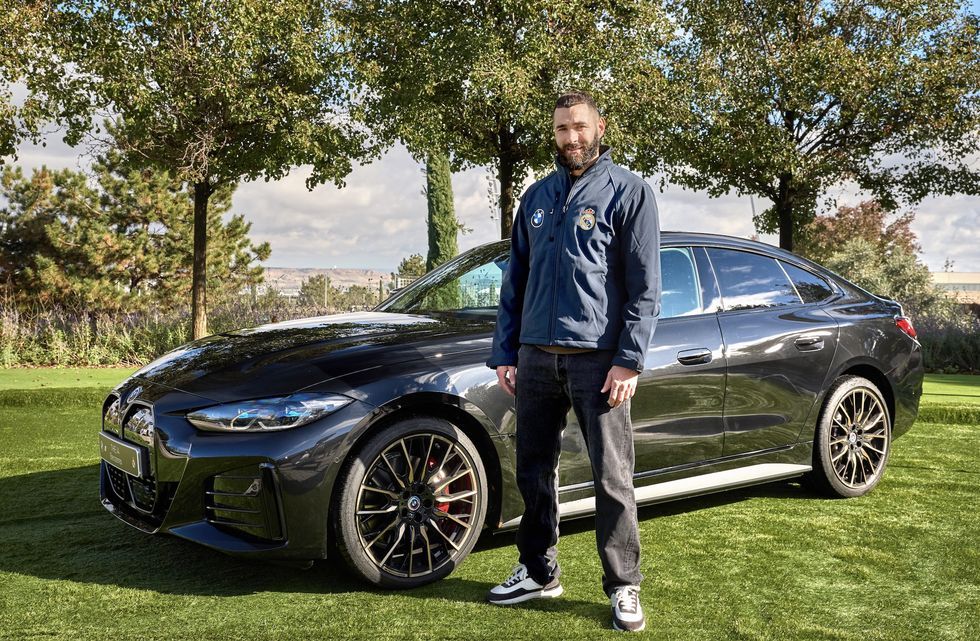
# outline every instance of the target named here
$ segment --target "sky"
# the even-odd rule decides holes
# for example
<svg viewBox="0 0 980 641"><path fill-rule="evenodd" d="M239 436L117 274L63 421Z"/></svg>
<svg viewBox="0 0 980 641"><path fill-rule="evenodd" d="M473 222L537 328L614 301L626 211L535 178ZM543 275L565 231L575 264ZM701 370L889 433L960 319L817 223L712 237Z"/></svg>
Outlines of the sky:
<svg viewBox="0 0 980 641"><path fill-rule="evenodd" d="M259 181L241 184L234 196L232 212L242 214L252 224L251 236L255 242L269 241L272 251L266 267L367 268L392 272L402 259L416 252L424 256L427 250L426 209L422 168L402 147L395 147L374 163L355 167L341 190L327 184L308 191L304 185L309 169L295 168L286 178L273 182ZM980 272L980 197L944 196L927 199L912 209L917 213L912 226L923 248L921 258L932 271L941 271L948 259L956 272ZM752 224L753 201L747 196L727 195L719 198L669 185L661 192L657 178L648 178L656 191L662 229L719 233L747 237L756 233ZM457 215L469 232L458 237L461 251L499 238L499 220L494 218L494 206L488 194L490 173L487 168L476 168L453 175L453 185ZM85 169L90 161L81 150L67 147L56 134L51 134L42 146L26 144L19 149L17 163L27 171L40 167ZM864 198L844 185L827 194L839 204L854 205ZM769 205L768 201L755 198L754 207L760 212ZM970 0L971 13L980 13L980 0ZM759 240L778 245L778 237L762 235ZM975 158L972 166L980 168L980 158ZM15 87L15 96L24 88Z"/></svg>
<svg viewBox="0 0 980 641"><path fill-rule="evenodd" d="M242 183L234 196L232 212L243 214L252 225L250 234L255 242L269 241L272 251L266 267L365 268L393 271L401 260L413 253L427 253L426 209L423 168L401 147L395 147L374 163L355 167L342 189L326 184L307 191L305 183L309 168L297 167L282 181ZM980 272L980 197L953 196L929 198L914 209L916 215L913 227L923 248L922 259L932 271L941 271L948 258L957 272ZM718 233L747 237L755 233L752 223L752 202L748 196L727 195L719 198L669 185L661 192L657 179L648 178L656 193L662 229ZM474 168L452 176L457 216L469 231L458 238L461 251L499 238L499 226L489 194L491 173L485 168ZM23 145L15 162L28 171L37 167L85 169L89 161L84 154L63 144L57 135L51 135L45 146ZM857 204L862 196L842 186L829 193L840 204ZM768 201L756 198L754 204L758 212L768 206ZM763 236L762 241L778 245L777 236Z"/></svg>

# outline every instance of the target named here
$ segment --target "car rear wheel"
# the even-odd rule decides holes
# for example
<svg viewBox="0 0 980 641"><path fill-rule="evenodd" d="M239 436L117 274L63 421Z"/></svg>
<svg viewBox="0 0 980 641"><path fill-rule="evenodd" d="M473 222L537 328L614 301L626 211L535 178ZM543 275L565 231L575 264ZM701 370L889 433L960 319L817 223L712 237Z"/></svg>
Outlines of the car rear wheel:
<svg viewBox="0 0 980 641"><path fill-rule="evenodd" d="M446 421L433 418L413 418L388 426L369 440L352 461L348 468L334 518L338 535L338 547L354 572L375 585L392 588L409 588L423 585L445 577L467 556L478 539L486 513L487 495L486 474L477 449L465 433Z"/></svg>
<svg viewBox="0 0 980 641"><path fill-rule="evenodd" d="M810 475L811 485L829 495L840 497L854 497L866 494L879 482L886 466L890 450L891 425L886 403L879 389L869 380L856 376L845 376L837 380L829 391L820 416L815 435L813 469Z"/></svg>

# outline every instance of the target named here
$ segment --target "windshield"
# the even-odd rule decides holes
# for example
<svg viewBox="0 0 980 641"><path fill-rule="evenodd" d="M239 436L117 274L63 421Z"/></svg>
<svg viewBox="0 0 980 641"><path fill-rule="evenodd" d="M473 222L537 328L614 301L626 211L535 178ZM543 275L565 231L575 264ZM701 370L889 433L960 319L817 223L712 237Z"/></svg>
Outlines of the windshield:
<svg viewBox="0 0 980 641"><path fill-rule="evenodd" d="M380 311L400 313L437 313L450 314L457 317L495 318L499 301L500 286L509 256L509 249L506 242L498 242L471 250L428 273L417 281L395 294L376 309Z"/></svg>

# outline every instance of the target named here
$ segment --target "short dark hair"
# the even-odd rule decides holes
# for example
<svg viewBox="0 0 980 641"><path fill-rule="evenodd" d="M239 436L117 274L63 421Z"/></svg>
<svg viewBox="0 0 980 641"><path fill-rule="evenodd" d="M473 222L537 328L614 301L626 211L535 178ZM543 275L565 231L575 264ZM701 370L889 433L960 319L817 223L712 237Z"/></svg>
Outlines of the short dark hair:
<svg viewBox="0 0 980 641"><path fill-rule="evenodd" d="M557 100L555 105L555 109L566 108L581 104L585 104L592 108L596 113L600 112L593 97L588 92L581 90L572 90L561 95Z"/></svg>

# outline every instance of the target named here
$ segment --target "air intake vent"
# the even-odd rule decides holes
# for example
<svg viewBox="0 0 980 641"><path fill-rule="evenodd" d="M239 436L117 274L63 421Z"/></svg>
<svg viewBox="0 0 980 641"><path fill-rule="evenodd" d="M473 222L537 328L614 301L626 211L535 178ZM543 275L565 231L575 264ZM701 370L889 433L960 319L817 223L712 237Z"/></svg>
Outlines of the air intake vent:
<svg viewBox="0 0 980 641"><path fill-rule="evenodd" d="M127 474L116 468L110 465L102 464L105 469L112 489L118 498L124 502L129 502L131 499L129 492L129 488L127 480Z"/></svg>
<svg viewBox="0 0 980 641"><path fill-rule="evenodd" d="M253 467L240 468L211 477L205 500L207 521L226 530L264 540L280 540L284 538L278 499L278 490L272 465L260 465Z"/></svg>

